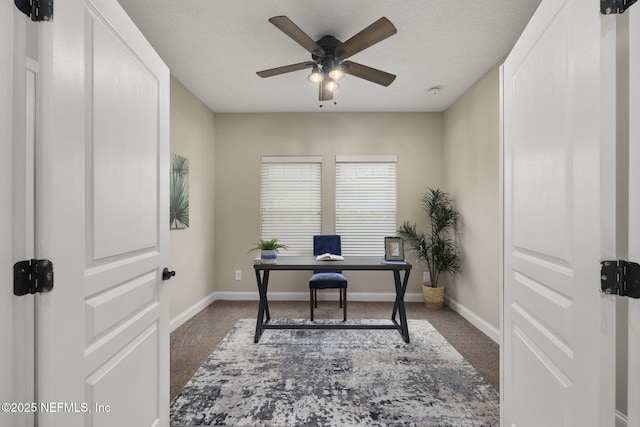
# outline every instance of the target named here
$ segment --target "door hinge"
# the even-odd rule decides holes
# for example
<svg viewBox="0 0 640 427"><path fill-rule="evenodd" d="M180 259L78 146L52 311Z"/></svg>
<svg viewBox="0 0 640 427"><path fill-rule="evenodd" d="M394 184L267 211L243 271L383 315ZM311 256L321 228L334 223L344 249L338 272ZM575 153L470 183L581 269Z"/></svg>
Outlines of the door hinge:
<svg viewBox="0 0 640 427"><path fill-rule="evenodd" d="M640 298L640 264L634 262L630 262L622 260L601 261L601 289L604 293L630 297L636 299Z"/></svg>
<svg viewBox="0 0 640 427"><path fill-rule="evenodd" d="M16 7L33 21L37 22L40 21L48 21L52 19L53 13L53 0L14 0Z"/></svg>
<svg viewBox="0 0 640 427"><path fill-rule="evenodd" d="M624 13L630 6L634 4L638 0L601 0L600 3L601 14L607 15L612 14Z"/></svg>
<svg viewBox="0 0 640 427"><path fill-rule="evenodd" d="M54 282L53 265L52 261L45 259L32 259L18 262L14 266L14 295L18 296L43 292L50 292L53 288Z"/></svg>

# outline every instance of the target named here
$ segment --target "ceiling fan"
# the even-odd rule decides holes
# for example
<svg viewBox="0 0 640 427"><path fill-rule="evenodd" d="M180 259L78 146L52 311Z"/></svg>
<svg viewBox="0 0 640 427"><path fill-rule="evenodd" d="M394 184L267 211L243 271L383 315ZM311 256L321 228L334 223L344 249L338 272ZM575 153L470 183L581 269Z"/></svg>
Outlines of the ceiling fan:
<svg viewBox="0 0 640 427"><path fill-rule="evenodd" d="M312 60L257 72L258 76L265 78L308 68L312 68L312 72L308 77L311 82L319 84L319 101L325 101L332 100L334 92L339 86L338 82L346 73L387 87L395 80L396 76L392 74L350 61L345 61L349 57L389 37L397 32L396 27L384 16L343 43L331 35L327 35L318 40L314 41L286 16L277 16L269 19L270 22L311 53Z"/></svg>

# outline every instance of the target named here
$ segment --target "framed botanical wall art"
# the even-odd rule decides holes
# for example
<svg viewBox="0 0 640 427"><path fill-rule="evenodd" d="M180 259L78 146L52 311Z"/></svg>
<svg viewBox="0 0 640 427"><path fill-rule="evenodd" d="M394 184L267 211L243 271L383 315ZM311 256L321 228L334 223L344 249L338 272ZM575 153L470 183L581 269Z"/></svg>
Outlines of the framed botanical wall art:
<svg viewBox="0 0 640 427"><path fill-rule="evenodd" d="M189 227L189 161L187 158L171 153L171 160L170 183L170 229L183 229Z"/></svg>

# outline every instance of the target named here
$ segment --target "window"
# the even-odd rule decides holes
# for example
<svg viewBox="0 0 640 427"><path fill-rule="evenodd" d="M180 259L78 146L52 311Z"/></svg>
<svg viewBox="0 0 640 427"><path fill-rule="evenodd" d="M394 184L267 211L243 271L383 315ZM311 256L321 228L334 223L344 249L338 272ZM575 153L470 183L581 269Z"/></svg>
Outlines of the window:
<svg viewBox="0 0 640 427"><path fill-rule="evenodd" d="M348 255L373 256L384 256L384 236L396 236L396 156L336 156L336 233L342 236L342 253Z"/></svg>
<svg viewBox="0 0 640 427"><path fill-rule="evenodd" d="M321 232L321 157L317 156L289 157L270 157L262 157L261 196L261 237L270 239L275 237L288 246L288 250L282 252L281 255L311 255L313 251L313 241L312 236Z"/></svg>

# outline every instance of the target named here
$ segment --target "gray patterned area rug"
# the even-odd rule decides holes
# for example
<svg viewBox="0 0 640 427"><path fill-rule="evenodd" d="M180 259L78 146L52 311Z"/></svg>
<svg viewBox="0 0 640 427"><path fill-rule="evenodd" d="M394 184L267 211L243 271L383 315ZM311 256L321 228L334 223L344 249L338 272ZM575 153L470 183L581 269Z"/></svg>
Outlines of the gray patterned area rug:
<svg viewBox="0 0 640 427"><path fill-rule="evenodd" d="M249 426L499 426L499 395L452 346L425 320L408 320L411 343L406 344L396 330L266 330L258 344L254 344L255 319L241 319L234 327L170 404L171 426L214 425ZM386 322L378 320L349 320L348 323ZM308 322L302 319L288 322Z"/></svg>

